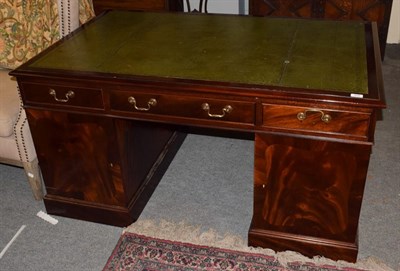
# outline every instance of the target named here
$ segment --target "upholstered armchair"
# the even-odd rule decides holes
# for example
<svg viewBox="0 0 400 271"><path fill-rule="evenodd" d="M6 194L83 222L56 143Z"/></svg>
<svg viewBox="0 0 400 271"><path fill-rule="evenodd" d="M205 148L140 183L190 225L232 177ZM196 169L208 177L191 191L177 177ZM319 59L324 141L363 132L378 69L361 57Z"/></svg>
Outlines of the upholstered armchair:
<svg viewBox="0 0 400 271"><path fill-rule="evenodd" d="M0 6L0 163L23 167L33 192L34 198L40 200L43 196L43 187L37 157L25 113L23 108L16 81L8 75L10 70L22 64L59 39L71 32L82 23L94 16L91 0L33 0L29 1L17 0L1 1Z"/></svg>

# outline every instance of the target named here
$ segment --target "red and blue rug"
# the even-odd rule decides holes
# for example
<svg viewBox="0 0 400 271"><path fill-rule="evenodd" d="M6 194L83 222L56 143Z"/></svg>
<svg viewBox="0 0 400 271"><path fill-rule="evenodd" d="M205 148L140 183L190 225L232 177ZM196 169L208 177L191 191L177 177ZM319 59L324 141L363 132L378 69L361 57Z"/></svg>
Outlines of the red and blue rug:
<svg viewBox="0 0 400 271"><path fill-rule="evenodd" d="M275 257L261 254L237 251L192 244L159 239L138 234L126 232L121 237L117 245L103 270L104 271L150 271L173 270L189 271L200 270L215 270L272 271L360 271L365 269L358 269L346 267L338 267L327 265L317 265L313 263L297 262L292 262L282 265Z"/></svg>

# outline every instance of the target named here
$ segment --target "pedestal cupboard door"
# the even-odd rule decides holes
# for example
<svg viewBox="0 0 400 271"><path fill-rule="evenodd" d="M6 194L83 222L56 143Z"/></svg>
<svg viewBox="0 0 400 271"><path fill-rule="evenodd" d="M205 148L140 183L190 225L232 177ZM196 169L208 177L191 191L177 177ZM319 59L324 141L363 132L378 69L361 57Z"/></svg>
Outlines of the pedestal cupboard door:
<svg viewBox="0 0 400 271"><path fill-rule="evenodd" d="M111 119L94 117L77 114L71 114L29 109L27 114L47 192L46 194L93 203L124 206L126 202L118 158L118 152Z"/></svg>
<svg viewBox="0 0 400 271"><path fill-rule="evenodd" d="M303 248L300 244L314 238L316 254L327 255L332 258L339 258L348 253L353 254L357 246L356 242L357 228L363 193L369 160L371 146L364 144L352 144L292 137L258 134L255 138L255 169L253 229L270 232L279 232L283 239L273 246L293 247L297 252ZM345 250L349 248L349 253L329 248L338 245ZM292 243L292 237L296 235L296 241ZM338 252L343 255L333 255ZM304 254L311 253L305 250ZM324 243L321 248L317 246Z"/></svg>

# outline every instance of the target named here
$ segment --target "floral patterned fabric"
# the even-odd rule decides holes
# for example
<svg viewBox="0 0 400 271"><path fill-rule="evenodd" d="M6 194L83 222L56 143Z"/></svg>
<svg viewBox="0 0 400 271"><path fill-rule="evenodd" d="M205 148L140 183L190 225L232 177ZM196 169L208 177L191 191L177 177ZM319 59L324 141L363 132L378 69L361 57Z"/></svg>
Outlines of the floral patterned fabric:
<svg viewBox="0 0 400 271"><path fill-rule="evenodd" d="M0 67L5 68L15 68L39 53L60 38L58 4L58 0L4 0L0 2ZM80 13L80 22L83 23L90 19L94 16L93 8L91 0L81 0L79 9Z"/></svg>
<svg viewBox="0 0 400 271"><path fill-rule="evenodd" d="M80 0L79 5L79 19L81 24L86 23L84 22L88 21L95 16L92 0Z"/></svg>

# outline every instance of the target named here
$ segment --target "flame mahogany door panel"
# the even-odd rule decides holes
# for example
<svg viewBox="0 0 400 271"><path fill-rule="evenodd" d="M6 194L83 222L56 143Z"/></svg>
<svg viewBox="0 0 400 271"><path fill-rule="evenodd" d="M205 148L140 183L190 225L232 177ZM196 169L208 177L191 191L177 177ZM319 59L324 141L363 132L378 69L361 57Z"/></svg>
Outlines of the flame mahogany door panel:
<svg viewBox="0 0 400 271"><path fill-rule="evenodd" d="M148 123L130 121L72 113L68 113L36 109L27 109L27 114L47 192L44 200L47 212L53 214L109 224L123 226L129 225L137 219L183 139L184 135L176 133L171 128L167 128L162 125L152 125Z"/></svg>
<svg viewBox="0 0 400 271"><path fill-rule="evenodd" d="M357 257L357 228L371 148L371 144L355 144L268 134L256 134L255 139L254 203L254 210L252 222L249 233L249 245L266 247L272 246L278 250L290 250L297 251L310 256L318 254L328 255L332 258L344 258L350 261Z"/></svg>

